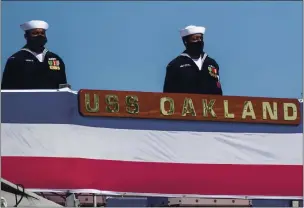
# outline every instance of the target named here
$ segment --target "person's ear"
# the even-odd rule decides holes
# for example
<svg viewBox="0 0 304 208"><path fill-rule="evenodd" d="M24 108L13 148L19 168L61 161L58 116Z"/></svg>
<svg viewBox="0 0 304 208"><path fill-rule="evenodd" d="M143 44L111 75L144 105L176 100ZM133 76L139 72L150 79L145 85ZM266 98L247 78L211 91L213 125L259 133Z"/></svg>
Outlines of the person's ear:
<svg viewBox="0 0 304 208"><path fill-rule="evenodd" d="M187 41L185 40L183 40L184 45L186 48L187 44Z"/></svg>

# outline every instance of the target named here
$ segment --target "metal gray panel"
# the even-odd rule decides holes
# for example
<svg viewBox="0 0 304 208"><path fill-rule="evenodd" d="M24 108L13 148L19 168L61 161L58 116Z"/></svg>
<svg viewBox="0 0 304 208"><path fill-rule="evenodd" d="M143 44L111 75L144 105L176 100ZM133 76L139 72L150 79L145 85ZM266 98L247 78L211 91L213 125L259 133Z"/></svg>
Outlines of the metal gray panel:
<svg viewBox="0 0 304 208"><path fill-rule="evenodd" d="M168 198L166 197L147 197L148 206L151 207L158 207L167 206L168 204Z"/></svg>
<svg viewBox="0 0 304 208"><path fill-rule="evenodd" d="M129 197L127 198L108 198L107 200L106 207L147 207L147 198L141 197Z"/></svg>
<svg viewBox="0 0 304 208"><path fill-rule="evenodd" d="M292 200L288 200L272 199L274 200L270 199L256 199L252 200L252 206L255 207L290 207L292 206L291 201Z"/></svg>

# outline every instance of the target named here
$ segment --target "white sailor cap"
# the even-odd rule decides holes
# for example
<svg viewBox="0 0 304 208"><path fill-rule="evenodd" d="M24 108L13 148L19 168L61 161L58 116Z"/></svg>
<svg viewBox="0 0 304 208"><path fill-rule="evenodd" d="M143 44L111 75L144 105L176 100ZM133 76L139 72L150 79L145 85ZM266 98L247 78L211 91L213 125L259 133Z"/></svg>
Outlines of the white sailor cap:
<svg viewBox="0 0 304 208"><path fill-rule="evenodd" d="M205 27L190 25L184 28L185 29L180 30L180 34L182 38L183 37L194 34L204 34L206 29Z"/></svg>
<svg viewBox="0 0 304 208"><path fill-rule="evenodd" d="M49 27L48 23L44 21L38 20L32 20L27 22L26 22L21 25L20 24L21 29L25 31L33 29L42 29L47 30Z"/></svg>

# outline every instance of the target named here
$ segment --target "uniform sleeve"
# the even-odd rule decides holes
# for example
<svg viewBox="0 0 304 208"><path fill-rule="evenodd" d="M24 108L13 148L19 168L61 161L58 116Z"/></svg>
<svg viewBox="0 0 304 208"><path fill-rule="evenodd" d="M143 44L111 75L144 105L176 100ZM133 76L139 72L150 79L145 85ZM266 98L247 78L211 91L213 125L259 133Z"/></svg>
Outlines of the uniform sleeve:
<svg viewBox="0 0 304 208"><path fill-rule="evenodd" d="M173 64L169 63L166 69L166 74L164 83L163 92L166 93L178 93L179 91L179 87L177 77L177 71Z"/></svg>
<svg viewBox="0 0 304 208"><path fill-rule="evenodd" d="M58 88L60 84L67 84L66 70L65 65L65 64L61 58L60 59L61 64L60 68L60 72L61 72L59 77L58 78L57 82L58 84Z"/></svg>
<svg viewBox="0 0 304 208"><path fill-rule="evenodd" d="M2 89L22 89L22 80L21 80L23 76L22 73L22 69L20 69L20 65L15 57L10 57L7 61L2 77L2 81L1 86Z"/></svg>
<svg viewBox="0 0 304 208"><path fill-rule="evenodd" d="M220 70L219 66L215 60L214 62L215 66L217 69L217 76L216 85L214 91L213 95L214 94L219 95L223 95L223 92L222 87L220 81Z"/></svg>

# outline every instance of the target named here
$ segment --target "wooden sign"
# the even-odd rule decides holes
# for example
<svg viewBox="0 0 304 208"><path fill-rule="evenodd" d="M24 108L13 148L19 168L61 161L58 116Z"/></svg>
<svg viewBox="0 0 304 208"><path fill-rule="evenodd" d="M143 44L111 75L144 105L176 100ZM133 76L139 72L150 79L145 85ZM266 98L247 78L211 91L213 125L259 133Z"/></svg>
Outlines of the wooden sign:
<svg viewBox="0 0 304 208"><path fill-rule="evenodd" d="M297 99L264 98L260 97L247 97L225 96L180 94L164 93L138 92L120 91L97 90L79 90L79 111L84 116L100 116L121 117L144 118L183 120L216 121L231 122L260 123L264 123L298 125L300 122L300 105Z"/></svg>

